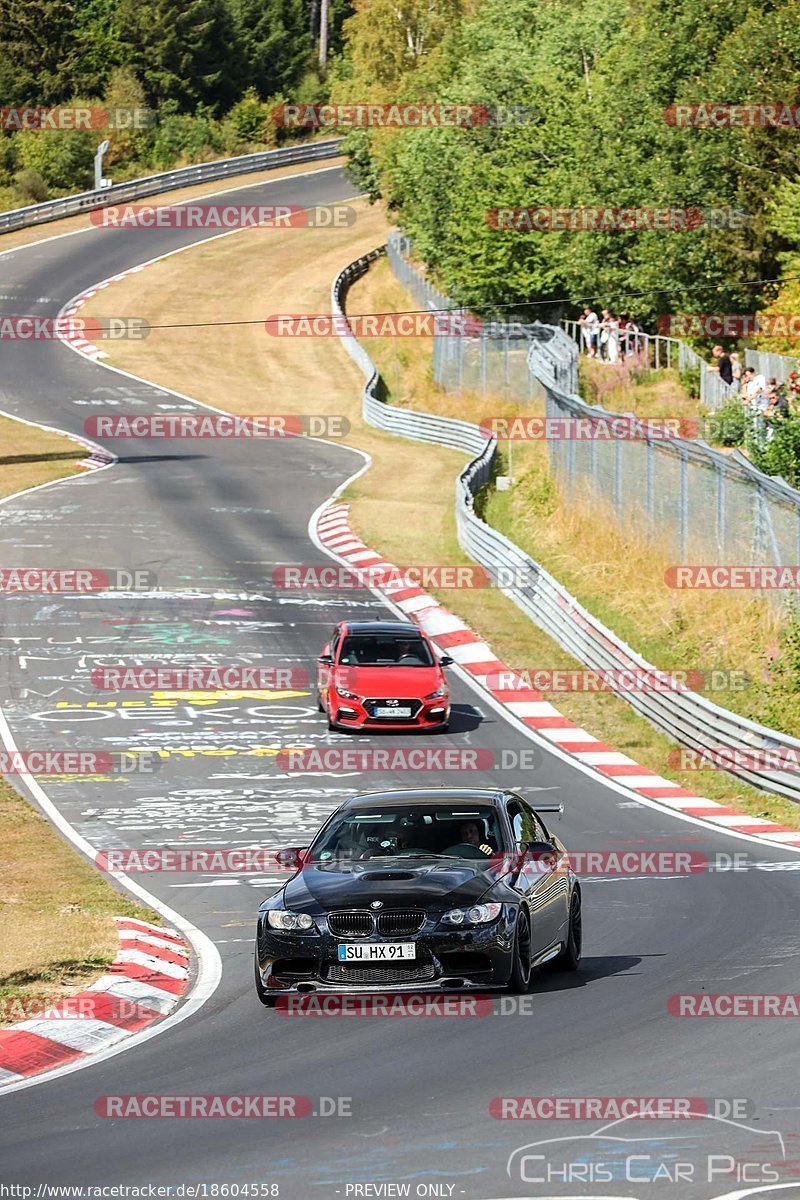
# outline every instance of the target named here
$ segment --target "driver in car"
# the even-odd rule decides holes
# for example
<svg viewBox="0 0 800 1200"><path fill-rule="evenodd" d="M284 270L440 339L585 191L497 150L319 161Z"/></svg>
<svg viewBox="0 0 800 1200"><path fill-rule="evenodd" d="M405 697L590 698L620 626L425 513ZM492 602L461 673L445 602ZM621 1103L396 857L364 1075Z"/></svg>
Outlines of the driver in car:
<svg viewBox="0 0 800 1200"><path fill-rule="evenodd" d="M397 665L420 665L421 661L419 654L413 643L409 641L403 641L398 643L397 648Z"/></svg>
<svg viewBox="0 0 800 1200"><path fill-rule="evenodd" d="M488 856L493 853L492 847L482 839L484 835L483 831L477 821L471 820L463 823L460 828L460 834L461 842L478 847L482 852Z"/></svg>

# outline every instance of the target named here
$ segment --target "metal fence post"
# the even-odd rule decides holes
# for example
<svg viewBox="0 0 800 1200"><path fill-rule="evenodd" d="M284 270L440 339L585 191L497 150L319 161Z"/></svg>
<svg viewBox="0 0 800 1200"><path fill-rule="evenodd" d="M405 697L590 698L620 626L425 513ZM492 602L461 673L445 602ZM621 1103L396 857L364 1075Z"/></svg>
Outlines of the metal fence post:
<svg viewBox="0 0 800 1200"><path fill-rule="evenodd" d="M679 448L680 477L680 497L679 501L680 519L680 554L682 562L686 562L688 542L688 458L685 452Z"/></svg>
<svg viewBox="0 0 800 1200"><path fill-rule="evenodd" d="M718 551L724 559L726 551L725 545L726 537L726 516L725 473L721 465L716 464L716 535Z"/></svg>
<svg viewBox="0 0 800 1200"><path fill-rule="evenodd" d="M648 516L648 521L652 527L654 523L655 486L654 469L654 461L655 449L652 441L648 439L645 443L646 453L646 509Z"/></svg>

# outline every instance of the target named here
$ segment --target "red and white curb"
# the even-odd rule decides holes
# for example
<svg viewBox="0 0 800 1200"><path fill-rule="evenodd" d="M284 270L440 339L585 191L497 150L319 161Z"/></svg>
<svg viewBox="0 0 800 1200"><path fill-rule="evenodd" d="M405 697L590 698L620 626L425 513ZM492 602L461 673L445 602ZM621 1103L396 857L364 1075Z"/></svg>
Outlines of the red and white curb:
<svg viewBox="0 0 800 1200"><path fill-rule="evenodd" d="M83 305L111 284L143 270L146 264L142 264L126 270L99 283L72 298L58 316L65 318L75 316ZM95 361L99 361L108 358L108 354L77 332L61 335L60 339L68 343L73 349Z"/></svg>
<svg viewBox="0 0 800 1200"><path fill-rule="evenodd" d="M347 504L339 503L322 510L317 519L317 535L323 546L357 569L368 570L376 587L427 633L434 643L521 722L599 774L632 791L686 815L734 832L800 848L800 831L755 816L751 816L701 796L643 766L609 746L575 724L495 656L489 645L464 623L420 587L403 585L401 570L364 544L350 530ZM501 675L513 686L503 689L487 686L487 677ZM384 571L388 578L385 587L380 581Z"/></svg>
<svg viewBox="0 0 800 1200"><path fill-rule="evenodd" d="M177 1005L189 983L189 950L187 942L177 931L131 918L115 918L120 944L116 958L109 971L83 992L56 1003L38 1016L0 1030L0 1088L104 1050L163 1017ZM73 1015L83 1009L92 1016Z"/></svg>

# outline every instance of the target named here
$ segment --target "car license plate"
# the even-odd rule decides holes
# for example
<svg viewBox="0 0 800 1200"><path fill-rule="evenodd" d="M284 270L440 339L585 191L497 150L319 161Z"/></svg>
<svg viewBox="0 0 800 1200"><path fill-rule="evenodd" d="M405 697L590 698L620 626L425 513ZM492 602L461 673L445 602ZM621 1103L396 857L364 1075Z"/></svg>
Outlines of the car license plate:
<svg viewBox="0 0 800 1200"><path fill-rule="evenodd" d="M401 707L375 706L375 717L411 717L411 707Z"/></svg>
<svg viewBox="0 0 800 1200"><path fill-rule="evenodd" d="M338 944L338 961L391 961L415 959L415 943L362 943L358 944Z"/></svg>

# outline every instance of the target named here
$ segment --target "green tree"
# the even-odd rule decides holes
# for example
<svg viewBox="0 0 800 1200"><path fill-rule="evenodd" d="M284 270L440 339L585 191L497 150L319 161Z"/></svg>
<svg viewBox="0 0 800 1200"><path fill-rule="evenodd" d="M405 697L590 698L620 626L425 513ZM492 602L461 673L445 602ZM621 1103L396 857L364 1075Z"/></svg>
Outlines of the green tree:
<svg viewBox="0 0 800 1200"><path fill-rule="evenodd" d="M61 102L75 90L75 72L77 57L75 41L76 16L73 6L65 0L0 0L0 90L3 106L34 105L49 105Z"/></svg>
<svg viewBox="0 0 800 1200"><path fill-rule="evenodd" d="M254 88L260 98L264 99L282 91L290 92L313 61L306 8L303 0L230 0L238 43L241 47L243 79L248 87Z"/></svg>
<svg viewBox="0 0 800 1200"><path fill-rule="evenodd" d="M241 49L237 41L233 21L224 0L120 0L117 14L121 49L126 65L131 66L142 83L150 105L157 110L169 100L174 101L182 112L190 112L199 104L207 105L215 113L226 109L241 92Z"/></svg>

